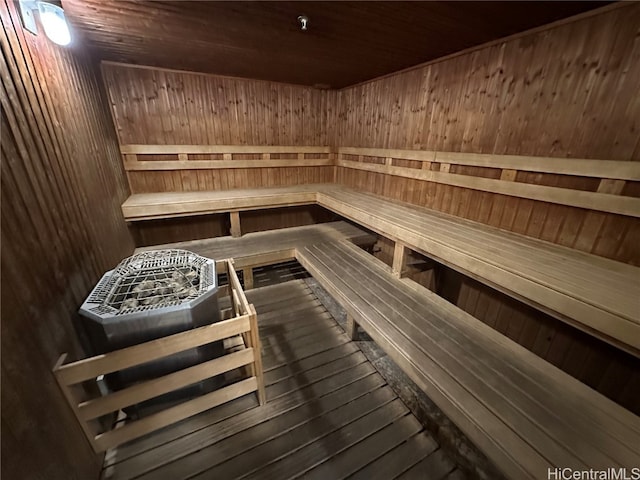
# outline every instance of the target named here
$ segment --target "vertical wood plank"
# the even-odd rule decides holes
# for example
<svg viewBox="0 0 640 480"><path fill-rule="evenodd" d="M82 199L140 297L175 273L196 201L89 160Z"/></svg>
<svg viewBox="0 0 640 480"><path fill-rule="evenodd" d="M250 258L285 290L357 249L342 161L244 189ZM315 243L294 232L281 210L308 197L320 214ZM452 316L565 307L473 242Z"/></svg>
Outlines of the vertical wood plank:
<svg viewBox="0 0 640 480"><path fill-rule="evenodd" d="M406 250L405 245L400 242L396 241L394 247L393 260L393 264L392 269L393 273L396 277L401 278L404 272L403 272L405 264Z"/></svg>
<svg viewBox="0 0 640 480"><path fill-rule="evenodd" d="M133 250L133 240L117 208L128 194L116 135L93 58L82 44L70 49L57 47L43 35L36 36L24 31L15 3L3 0L0 4L0 57L1 149L2 277L11 281L2 284L2 424L3 436L2 477L40 480L68 477L70 471L79 478L98 478L101 466L54 379L51 366L63 350L76 357L83 355L83 339L77 337L76 310L100 276Z"/></svg>
<svg viewBox="0 0 640 480"><path fill-rule="evenodd" d="M231 234L232 237L241 237L242 235L240 220L240 212L236 211L230 212Z"/></svg>
<svg viewBox="0 0 640 480"><path fill-rule="evenodd" d="M357 323L351 315L347 313L346 320L346 332L350 339L354 341L358 340L358 325Z"/></svg>

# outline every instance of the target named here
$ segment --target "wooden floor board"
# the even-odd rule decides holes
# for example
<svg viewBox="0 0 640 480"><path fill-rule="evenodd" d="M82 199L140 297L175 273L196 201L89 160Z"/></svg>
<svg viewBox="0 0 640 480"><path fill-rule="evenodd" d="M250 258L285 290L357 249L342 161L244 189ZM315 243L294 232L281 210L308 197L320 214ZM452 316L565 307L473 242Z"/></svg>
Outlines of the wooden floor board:
<svg viewBox="0 0 640 480"><path fill-rule="evenodd" d="M296 290L295 294L290 297L281 299L260 306L262 315L263 314L266 318L268 313L272 312L281 314L287 311L291 306L302 305L308 306L313 305L320 305L316 298L312 295L311 291L304 292L304 294ZM252 297L247 297L250 302L256 302L250 298Z"/></svg>
<svg viewBox="0 0 640 480"><path fill-rule="evenodd" d="M456 469L451 472L446 476L445 480L466 480L467 477L461 470L456 468Z"/></svg>
<svg viewBox="0 0 640 480"><path fill-rule="evenodd" d="M314 341L314 337L303 337L304 343L297 344L286 347L291 355L284 355L280 353L275 353L272 355L263 357L263 363L265 371L287 364L291 361L292 354L298 359L305 358L334 347L351 341L346 335L342 334L336 337L328 337L321 341Z"/></svg>
<svg viewBox="0 0 640 480"><path fill-rule="evenodd" d="M406 471L436 450L438 446L437 442L425 431L417 434L379 458L349 477L350 480L386 480L394 478Z"/></svg>
<svg viewBox="0 0 640 480"><path fill-rule="evenodd" d="M213 478L293 478L307 472L317 478L342 478L364 469L378 459L392 459L394 452L402 452L414 465L438 447L422 431L422 427L359 349L348 337L323 307L311 306L310 291L304 282L292 281L277 286L249 291L249 297L258 312L259 331L263 344L267 403L259 408L254 395L245 396L114 450L106 461L102 477L111 480ZM297 309L296 298L304 300L306 307ZM263 323L261 312L266 310L267 321Z"/></svg>
<svg viewBox="0 0 640 480"><path fill-rule="evenodd" d="M454 470L455 465L448 457L443 450L440 449L430 455L415 465L397 478L403 480L422 480L426 479L433 480L440 480L445 478L448 474Z"/></svg>
<svg viewBox="0 0 640 480"><path fill-rule="evenodd" d="M324 480L330 478L336 480L343 479L369 464L372 458L376 458L383 455L421 430L422 426L413 415L407 415L390 424L367 438L336 455L310 470L304 473L304 478L311 480Z"/></svg>
<svg viewBox="0 0 640 480"><path fill-rule="evenodd" d="M346 343L319 353L310 357L305 358L271 370L265 373L265 383L270 385L283 379L304 371L343 357L347 356L359 350L354 343Z"/></svg>
<svg viewBox="0 0 640 480"><path fill-rule="evenodd" d="M316 466L397 420L405 415L409 411L398 398L361 417L364 412L360 410L351 417L349 423L342 425L335 423L330 424L331 433L316 439L313 443L307 444L302 448L290 453L278 461L270 464L255 471L245 478L260 479L273 479L296 478ZM298 443L295 438L291 438L292 444Z"/></svg>
<svg viewBox="0 0 640 480"><path fill-rule="evenodd" d="M347 357L345 357L284 379L276 384L267 387L267 391L268 399L275 399L291 391L299 389L309 384L311 384L332 376L343 371L349 371L360 372L363 374L370 372L372 367L361 352L357 352Z"/></svg>
<svg viewBox="0 0 640 480"><path fill-rule="evenodd" d="M327 416L331 418L339 417L338 412L345 410L344 406L352 403L366 409L368 404L357 400L379 390L380 384L375 378L367 377L366 381L356 382L320 398L302 405L283 414L249 428L225 440L201 449L195 452L150 473L148 478L160 477L175 479L185 478L215 467L220 464L227 462L235 462L234 458L246 452L248 457L255 457L257 448L264 444L263 449L267 451L274 449L272 444L264 445L268 441L274 440L290 431L297 429L298 433L309 430L305 425L316 421L320 417ZM388 398L388 394L384 395L381 391L375 398ZM236 478L224 476L220 478Z"/></svg>
<svg viewBox="0 0 640 480"><path fill-rule="evenodd" d="M369 368L359 368L347 370L312 384L304 388L292 391L285 395L281 395L276 399L269 398L265 406L253 409L238 415L165 443L140 455L129 458L117 465L111 479L130 479L198 450L207 445L222 441L226 438L253 426L289 411L305 403L333 392L365 378L373 376L373 381L378 382L379 376L369 364Z"/></svg>
<svg viewBox="0 0 640 480"><path fill-rule="evenodd" d="M295 329L293 325L286 329L279 325L275 325L270 328L263 328L260 332L265 356L271 353L266 349L278 350L282 350L287 342L292 343L299 339L312 335L326 336L339 334L341 332L333 329L341 329L335 322L335 321L326 315L314 315L313 321L307 322L298 322Z"/></svg>
<svg viewBox="0 0 640 480"><path fill-rule="evenodd" d="M271 325L263 325L259 328L260 336L267 341L270 336L276 335L281 332L291 332L301 328L309 327L309 325L324 324L328 321L335 323L335 321L331 315L322 307L315 307L317 308L308 309L303 311L297 312L300 318L294 321L284 321L290 319L284 315L280 315L283 322ZM312 316L313 320L311 321L307 320L306 315Z"/></svg>
<svg viewBox="0 0 640 480"><path fill-rule="evenodd" d="M323 307L312 302L302 302L291 306L290 306L285 309L268 312L262 314L260 328L264 329L265 327L273 324L280 325L289 321L296 321L298 322L307 320L307 316L310 315L319 314L325 311Z"/></svg>
<svg viewBox="0 0 640 480"><path fill-rule="evenodd" d="M316 442L339 430L342 426L348 426L372 415L379 417L388 416L393 411L400 408L397 404L398 400L394 400L395 394L387 387L383 387L305 424L282 435L269 443L248 452L241 458L231 459L223 464L218 468L211 469L196 478L200 479L229 478L239 479L248 476L256 478L290 478L280 472L282 466L288 467L290 458L292 464L298 464L298 459L296 454L307 446L315 447Z"/></svg>

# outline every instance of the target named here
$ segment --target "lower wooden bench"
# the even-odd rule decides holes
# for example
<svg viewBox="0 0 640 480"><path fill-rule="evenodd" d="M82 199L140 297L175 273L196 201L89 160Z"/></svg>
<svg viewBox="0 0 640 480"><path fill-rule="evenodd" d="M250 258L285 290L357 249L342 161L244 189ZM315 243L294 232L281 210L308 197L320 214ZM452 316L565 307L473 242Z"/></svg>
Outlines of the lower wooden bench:
<svg viewBox="0 0 640 480"><path fill-rule="evenodd" d="M346 221L338 221L319 224L250 233L238 238L229 236L182 242L138 248L136 252L169 248L176 248L188 250L205 257L217 260L233 258L235 269L243 271L245 289L252 288L253 279L252 268L284 262L295 258L295 249L315 243L331 241L348 241L361 246L372 246L376 241L376 236Z"/></svg>
<svg viewBox="0 0 640 480"><path fill-rule="evenodd" d="M232 236L241 236L239 211L307 204L316 204L396 242L395 261L399 270L406 250L412 249L465 274L636 356L640 356L640 320L637 315L640 295L640 268L582 252L413 205L358 191L337 184L319 184L205 192L174 192L134 194L121 206L127 222L217 212L230 212Z"/></svg>
<svg viewBox="0 0 640 480"><path fill-rule="evenodd" d="M411 281L395 277L389 267L357 247L344 241L305 246L297 251L296 258L342 305L347 312L440 407L507 477L518 480L547 478L549 469L568 468L579 470L637 467L640 456L640 418L599 394L441 298Z"/></svg>

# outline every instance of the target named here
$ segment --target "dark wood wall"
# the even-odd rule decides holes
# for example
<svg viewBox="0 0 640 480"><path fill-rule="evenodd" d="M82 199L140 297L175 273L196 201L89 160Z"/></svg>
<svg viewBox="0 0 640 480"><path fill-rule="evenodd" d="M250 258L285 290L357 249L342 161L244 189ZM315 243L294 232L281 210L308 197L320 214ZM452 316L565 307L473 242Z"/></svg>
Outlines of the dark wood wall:
<svg viewBox="0 0 640 480"><path fill-rule="evenodd" d="M640 4L624 4L609 11L551 29L513 39L338 92L334 145L343 146L414 149L640 161L640 107L637 84L640 77ZM632 264L640 265L640 222L636 219L420 181L338 167L338 181L349 186L417 204ZM447 270L440 294L489 325L630 410L639 413L640 367L639 360L452 270ZM579 178L532 174L528 182L581 188ZM389 240L380 239L378 256L390 263L394 245ZM637 196L635 183L629 181L626 194ZM426 276L417 280L432 288L432 277Z"/></svg>
<svg viewBox="0 0 640 480"><path fill-rule="evenodd" d="M63 351L77 357L81 351L75 330L77 309L102 273L132 251L133 243L118 207L127 194L115 134L101 90L98 69L79 47L64 49L56 47L42 34L37 37L23 31L13 2L0 2L2 58L0 62L2 115L1 119L2 311L2 479L98 479L102 459L93 453L70 409L57 387L50 369Z"/></svg>
<svg viewBox="0 0 640 480"><path fill-rule="evenodd" d="M638 80L640 76L640 45L639 40L640 4L624 3L618 7L593 16L482 48L448 59L340 91L336 110L335 144L342 146L415 149L463 152L624 160L640 160L640 104L638 100ZM512 197L370 172L339 168L338 179L342 183L398 199L419 204L502 228L632 264L640 264L640 221L634 218ZM587 178L543 174L529 174L526 182L589 190ZM637 184L628 181L626 195L637 196Z"/></svg>

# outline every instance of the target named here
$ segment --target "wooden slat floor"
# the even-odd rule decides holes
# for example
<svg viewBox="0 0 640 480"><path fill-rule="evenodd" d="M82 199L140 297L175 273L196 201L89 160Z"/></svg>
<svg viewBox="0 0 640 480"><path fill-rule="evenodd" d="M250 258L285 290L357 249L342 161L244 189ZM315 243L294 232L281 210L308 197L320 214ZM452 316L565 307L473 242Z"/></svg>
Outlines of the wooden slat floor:
<svg viewBox="0 0 640 480"><path fill-rule="evenodd" d="M124 480L136 478L147 479L269 479L310 478L329 480L345 478L372 479L463 479L463 474L412 414L320 303L302 279L247 291L258 312L268 403L259 408L254 395L248 395L125 445L107 454L103 478Z"/></svg>

